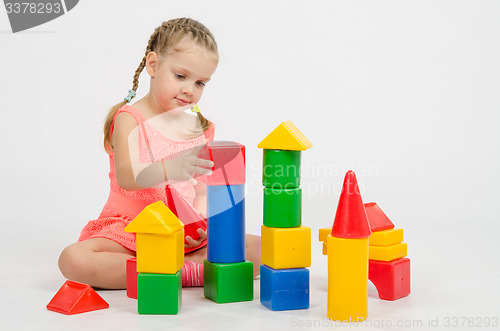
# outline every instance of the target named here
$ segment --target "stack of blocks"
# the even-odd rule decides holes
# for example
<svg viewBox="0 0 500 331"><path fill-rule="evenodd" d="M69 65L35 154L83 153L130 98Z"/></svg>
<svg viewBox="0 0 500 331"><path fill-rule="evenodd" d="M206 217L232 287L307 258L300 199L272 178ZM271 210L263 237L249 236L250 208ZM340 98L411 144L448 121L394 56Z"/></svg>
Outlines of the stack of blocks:
<svg viewBox="0 0 500 331"><path fill-rule="evenodd" d="M407 244L403 242L403 229L395 229L394 225L376 203L372 202L364 205L369 225L372 233L369 238L369 269L368 278L374 284L377 289L380 299L387 300L396 300L410 295L410 259L406 258L407 252ZM323 228L319 230L319 239L323 244L323 254L327 256L327 237L332 228Z"/></svg>
<svg viewBox="0 0 500 331"><path fill-rule="evenodd" d="M199 157L211 160L214 164L211 176L200 176L200 180L207 184L207 258L204 262L204 296L218 303L249 301L253 300L253 263L245 260L245 147L239 143L226 141L210 142L206 148L201 151Z"/></svg>
<svg viewBox="0 0 500 331"><path fill-rule="evenodd" d="M179 220L161 200L148 206L125 228L125 232L132 232L137 234L137 275L137 287L138 309L139 314L177 314L180 310L182 299L182 282L181 269L184 264L184 225Z"/></svg>
<svg viewBox="0 0 500 331"><path fill-rule="evenodd" d="M311 143L295 126L291 121L284 122L268 135L257 147L263 148L263 173L264 197L263 224L261 228L261 261L260 300L263 305L274 311L301 309L309 309L309 271L306 267L311 265L311 229L301 225L301 202L300 173L301 151L311 147Z"/></svg>
<svg viewBox="0 0 500 331"><path fill-rule="evenodd" d="M369 278L376 287L380 298L386 300L395 300L406 296L410 294L410 260L404 257L407 255L407 244L403 242L403 229L394 229L394 225L376 203L367 203L365 206L366 213L372 230L372 234L369 238Z"/></svg>
<svg viewBox="0 0 500 331"><path fill-rule="evenodd" d="M327 315L329 319L345 322L359 322L365 320L368 315L368 240L371 233L356 177L353 171L347 171L344 182L331 232L327 236L328 274L328 296Z"/></svg>

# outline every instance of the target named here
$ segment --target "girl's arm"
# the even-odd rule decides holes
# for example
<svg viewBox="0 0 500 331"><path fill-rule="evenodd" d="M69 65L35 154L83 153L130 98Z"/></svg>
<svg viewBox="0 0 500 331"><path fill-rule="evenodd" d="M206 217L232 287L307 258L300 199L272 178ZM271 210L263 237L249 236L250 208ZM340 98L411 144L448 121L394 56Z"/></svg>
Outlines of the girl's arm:
<svg viewBox="0 0 500 331"><path fill-rule="evenodd" d="M124 112L117 115L115 120L114 129L112 136L112 140L115 166L115 173L118 185L125 190L140 190L145 188L148 186L140 186L136 181L136 175L134 175L134 166L137 170L140 165L137 161L139 160L138 150L139 151L137 139L137 147L133 143L129 145L129 136L133 135L137 136L137 123L132 115Z"/></svg>

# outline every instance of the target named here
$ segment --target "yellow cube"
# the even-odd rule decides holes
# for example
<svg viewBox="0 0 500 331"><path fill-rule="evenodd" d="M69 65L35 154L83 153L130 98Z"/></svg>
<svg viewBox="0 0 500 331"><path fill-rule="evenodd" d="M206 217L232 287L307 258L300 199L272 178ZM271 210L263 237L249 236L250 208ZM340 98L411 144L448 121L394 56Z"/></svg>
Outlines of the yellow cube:
<svg viewBox="0 0 500 331"><path fill-rule="evenodd" d="M321 244L323 244L323 255L327 255L327 241L325 241Z"/></svg>
<svg viewBox="0 0 500 331"><path fill-rule="evenodd" d="M281 228L267 227L262 224L261 231L261 263L266 265L274 269L301 268L310 267L311 263L311 229L303 226L294 228Z"/></svg>
<svg viewBox="0 0 500 331"><path fill-rule="evenodd" d="M331 234L332 228L333 227L328 227L326 228L320 228L319 231L319 241L322 242L326 242L327 240L327 236Z"/></svg>
<svg viewBox="0 0 500 331"><path fill-rule="evenodd" d="M170 235L157 234L141 233L137 233L137 272L142 273L174 274L181 269L184 264L184 228Z"/></svg>
<svg viewBox="0 0 500 331"><path fill-rule="evenodd" d="M403 229L389 229L387 230L377 231L372 233L369 238L369 246L388 246L403 242Z"/></svg>
<svg viewBox="0 0 500 331"><path fill-rule="evenodd" d="M384 247L380 246L369 246L369 260L387 261L386 262L401 258L407 255L407 243L398 243L396 244Z"/></svg>

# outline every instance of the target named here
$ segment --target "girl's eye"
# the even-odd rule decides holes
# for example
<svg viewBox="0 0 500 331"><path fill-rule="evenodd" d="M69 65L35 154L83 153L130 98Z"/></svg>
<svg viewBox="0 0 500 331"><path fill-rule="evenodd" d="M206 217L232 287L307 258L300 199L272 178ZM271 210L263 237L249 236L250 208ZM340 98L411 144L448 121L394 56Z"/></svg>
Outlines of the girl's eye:
<svg viewBox="0 0 500 331"><path fill-rule="evenodd" d="M199 82L201 81L195 83L198 85L204 87L206 84L203 82Z"/></svg>
<svg viewBox="0 0 500 331"><path fill-rule="evenodd" d="M175 74L178 79L183 79L186 77L184 75L180 74L176 74L178 73Z"/></svg>

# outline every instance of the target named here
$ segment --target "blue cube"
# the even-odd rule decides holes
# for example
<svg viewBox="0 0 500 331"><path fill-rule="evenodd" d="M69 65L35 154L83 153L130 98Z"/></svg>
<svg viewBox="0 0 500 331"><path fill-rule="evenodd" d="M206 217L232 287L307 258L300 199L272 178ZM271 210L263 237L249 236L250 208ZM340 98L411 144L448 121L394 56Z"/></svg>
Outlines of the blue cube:
<svg viewBox="0 0 500 331"><path fill-rule="evenodd" d="M305 268L281 269L274 269L265 265L261 265L260 270L260 300L262 304L271 310L276 311L288 310L309 309L309 270Z"/></svg>

